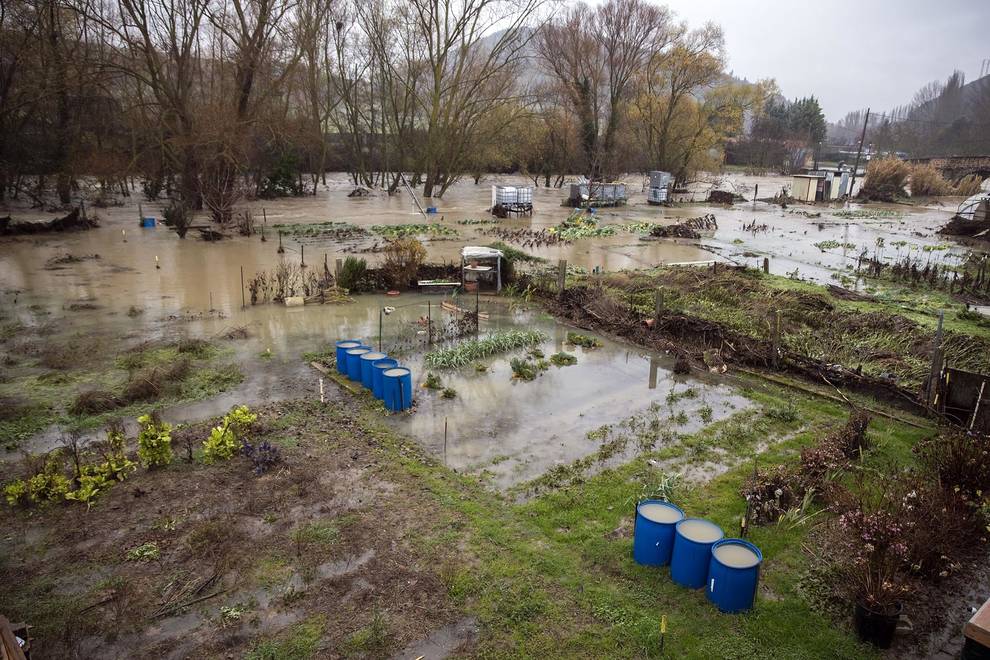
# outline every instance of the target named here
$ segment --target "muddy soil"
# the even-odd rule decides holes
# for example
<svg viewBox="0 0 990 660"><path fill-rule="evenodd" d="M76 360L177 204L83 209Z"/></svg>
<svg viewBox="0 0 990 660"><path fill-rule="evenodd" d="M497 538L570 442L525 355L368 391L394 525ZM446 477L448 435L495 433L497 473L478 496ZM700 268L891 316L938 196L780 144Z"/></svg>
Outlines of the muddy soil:
<svg viewBox="0 0 990 660"><path fill-rule="evenodd" d="M386 467L376 440L362 432L341 406L286 402L261 408L254 440L266 439L281 447L283 462L261 477L253 475L245 457L210 466L180 462L116 485L89 510L78 506L55 506L42 516L6 507L0 513L0 583L0 609L8 616L35 624L35 658L241 657L261 639L292 634L292 626L307 622L319 629L319 656L333 658L347 654L381 658L424 639L425 647L455 650L474 638L457 632L463 617L448 599L442 567L470 558L451 555L444 545L425 552L431 538L456 521L436 519L434 507L402 473ZM155 555L138 560L132 550L152 544ZM373 624L377 633L371 636L361 633Z"/></svg>

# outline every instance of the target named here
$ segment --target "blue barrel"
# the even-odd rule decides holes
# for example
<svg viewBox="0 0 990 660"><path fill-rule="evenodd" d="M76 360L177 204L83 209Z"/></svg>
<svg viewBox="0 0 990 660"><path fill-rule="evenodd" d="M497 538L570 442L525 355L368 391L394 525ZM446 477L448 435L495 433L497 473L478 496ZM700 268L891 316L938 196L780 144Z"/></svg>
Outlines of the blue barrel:
<svg viewBox="0 0 990 660"><path fill-rule="evenodd" d="M633 558L638 564L650 566L665 566L670 562L676 523L685 518L681 508L662 500L648 499L637 503L634 529Z"/></svg>
<svg viewBox="0 0 990 660"><path fill-rule="evenodd" d="M372 365L372 392L375 398L383 400L384 398L383 372L399 366L398 360L390 358L383 358L375 361Z"/></svg>
<svg viewBox="0 0 990 660"><path fill-rule="evenodd" d="M156 221L155 217L144 217L141 219L140 226L143 228L154 228L156 225Z"/></svg>
<svg viewBox="0 0 990 660"><path fill-rule="evenodd" d="M735 613L752 609L755 599L763 555L756 546L742 539L726 539L715 543L712 547L706 591L707 598L721 611L727 613Z"/></svg>
<svg viewBox="0 0 990 660"><path fill-rule="evenodd" d="M346 374L346 351L353 348L357 348L362 346L360 340L355 339L353 340L341 340L336 342L335 347L336 360L338 372L342 374Z"/></svg>
<svg viewBox="0 0 990 660"><path fill-rule="evenodd" d="M372 351L369 347L360 346L346 350L346 374L350 380L360 382L361 378L361 373L360 356Z"/></svg>
<svg viewBox="0 0 990 660"><path fill-rule="evenodd" d="M373 386L373 365L375 361L387 358L386 354L378 352L372 351L360 356L359 360L361 375L361 382L364 387L371 390Z"/></svg>
<svg viewBox="0 0 990 660"><path fill-rule="evenodd" d="M707 520L695 518L686 518L676 524L670 568L672 581L682 586L695 589L705 586L707 581L712 545L724 537L721 528Z"/></svg>
<svg viewBox="0 0 990 660"><path fill-rule="evenodd" d="M412 405L412 379L410 370L403 367L394 367L383 372L383 380L384 402L387 409L393 412L403 411Z"/></svg>

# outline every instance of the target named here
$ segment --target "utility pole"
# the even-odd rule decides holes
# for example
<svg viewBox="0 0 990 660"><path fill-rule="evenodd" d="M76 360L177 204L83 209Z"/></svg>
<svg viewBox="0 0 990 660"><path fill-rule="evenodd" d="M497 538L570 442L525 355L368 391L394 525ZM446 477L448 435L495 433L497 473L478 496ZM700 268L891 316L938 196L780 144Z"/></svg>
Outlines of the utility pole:
<svg viewBox="0 0 990 660"><path fill-rule="evenodd" d="M860 140L850 185L848 193L851 198L853 194L860 161L870 114L870 108L868 108L866 114Z"/></svg>

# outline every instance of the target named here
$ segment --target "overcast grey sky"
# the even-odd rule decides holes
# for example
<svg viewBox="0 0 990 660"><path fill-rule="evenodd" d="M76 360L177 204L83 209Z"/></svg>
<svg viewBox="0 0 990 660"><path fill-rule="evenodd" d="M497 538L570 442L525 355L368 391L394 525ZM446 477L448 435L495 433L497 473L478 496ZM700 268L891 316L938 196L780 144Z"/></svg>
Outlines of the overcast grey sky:
<svg viewBox="0 0 990 660"><path fill-rule="evenodd" d="M666 0L666 4L694 28L711 19L724 29L730 68L738 78L776 78L784 95L790 99L813 94L819 98L828 120L838 120L850 110L870 108L881 112L909 101L917 89L932 80L947 78L955 68L963 70L968 81L978 78L982 60L990 57L990 0L836 0L821 2L770 0Z"/></svg>

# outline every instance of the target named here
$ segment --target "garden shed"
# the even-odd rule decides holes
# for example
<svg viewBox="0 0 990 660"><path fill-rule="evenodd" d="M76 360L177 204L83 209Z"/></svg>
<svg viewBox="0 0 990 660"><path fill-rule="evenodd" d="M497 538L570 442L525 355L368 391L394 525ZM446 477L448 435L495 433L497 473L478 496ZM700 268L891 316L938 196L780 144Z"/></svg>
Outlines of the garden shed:
<svg viewBox="0 0 990 660"><path fill-rule="evenodd" d="M502 282L501 278L503 253L497 249L480 246L465 246L462 250L461 258L462 262L462 285L466 291L473 292L484 290L493 290L497 292L501 290Z"/></svg>

